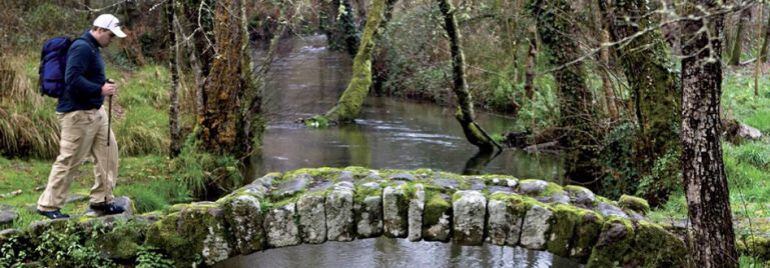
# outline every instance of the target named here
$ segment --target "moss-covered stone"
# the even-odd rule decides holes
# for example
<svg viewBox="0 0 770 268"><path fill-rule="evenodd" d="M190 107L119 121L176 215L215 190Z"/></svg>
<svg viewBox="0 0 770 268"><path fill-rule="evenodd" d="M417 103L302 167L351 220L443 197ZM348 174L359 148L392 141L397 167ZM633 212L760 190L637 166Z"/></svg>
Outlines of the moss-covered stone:
<svg viewBox="0 0 770 268"><path fill-rule="evenodd" d="M102 226L98 227L101 231L86 241L87 245L100 249L103 254L110 259L124 260L132 260L137 257L145 238L145 233L150 223L139 219L117 219L116 221L104 222ZM100 218L93 221L102 222Z"/></svg>
<svg viewBox="0 0 770 268"><path fill-rule="evenodd" d="M624 258L628 251L632 249L633 240L635 236L633 223L630 220L614 216L610 216L604 223L598 241L593 248L590 256L588 260L587 267L617 267L622 265Z"/></svg>
<svg viewBox="0 0 770 268"><path fill-rule="evenodd" d="M458 191L453 196L453 201L452 206L453 210L452 227L453 242L463 245L479 245L483 243L484 235L484 225L486 213L486 199L483 194L477 191Z"/></svg>
<svg viewBox="0 0 770 268"><path fill-rule="evenodd" d="M665 230L664 228L656 224L645 221L639 221L636 226L635 237L632 246L632 250L624 258L624 266L631 267L685 267L687 263L686 257L688 256L685 244L674 235Z"/></svg>
<svg viewBox="0 0 770 268"><path fill-rule="evenodd" d="M229 236L224 215L224 211L213 203L201 203L190 205L177 212L168 215L159 221L152 224L148 230L145 243L160 250L173 259L178 266L187 266L203 262L208 265L212 265L233 255L233 248L228 242L232 240Z"/></svg>
<svg viewBox="0 0 770 268"><path fill-rule="evenodd" d="M646 215L650 210L650 206L646 200L638 197L627 195L623 195L619 198L618 203L621 208L628 209L632 210L641 214Z"/></svg>
<svg viewBox="0 0 770 268"><path fill-rule="evenodd" d="M576 227L579 225L580 221L581 211L582 209L571 206L559 204L553 207L553 223L551 227L550 237L547 243L546 247L548 251L558 256L569 257L570 249L574 236Z"/></svg>
<svg viewBox="0 0 770 268"><path fill-rule="evenodd" d="M408 224L407 226L409 200L404 186L388 186L383 191L383 211L384 229L385 235L389 237L400 238L406 237L408 230Z"/></svg>
<svg viewBox="0 0 770 268"><path fill-rule="evenodd" d="M243 255L262 250L265 244L265 239L262 225L264 217L262 212L260 200L251 195L245 193L240 195L224 200L222 206L224 210L226 220L233 238L234 250L238 253Z"/></svg>
<svg viewBox="0 0 770 268"><path fill-rule="evenodd" d="M575 229L575 233L570 252L570 257L580 259L583 264L590 255L593 248L597 241L602 229L604 222L604 217L598 213L593 211L580 209L578 212L579 213L578 220L579 220Z"/></svg>
<svg viewBox="0 0 770 268"><path fill-rule="evenodd" d="M426 190L426 202L423 217L423 232L422 236L425 241L440 241L444 242L448 241L451 228L452 206L450 202L451 198L448 196L434 189Z"/></svg>

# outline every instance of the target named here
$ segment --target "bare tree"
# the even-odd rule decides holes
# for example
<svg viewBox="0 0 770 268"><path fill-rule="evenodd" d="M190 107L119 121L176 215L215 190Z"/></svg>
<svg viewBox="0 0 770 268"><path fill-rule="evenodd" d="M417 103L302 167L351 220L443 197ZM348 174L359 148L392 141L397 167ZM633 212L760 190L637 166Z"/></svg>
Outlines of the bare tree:
<svg viewBox="0 0 770 268"><path fill-rule="evenodd" d="M722 74L720 55L722 46L723 16L718 10L722 2L710 0L683 1L684 18L682 25L682 87L683 97L681 133L682 151L682 171L690 221L692 225L693 237L697 244L691 248L693 261L701 267L738 267L738 256L735 246L735 241L727 180L724 167L720 137L721 132L720 105Z"/></svg>
<svg viewBox="0 0 770 268"><path fill-rule="evenodd" d="M175 8L176 0L171 0L165 4L165 14L169 37L168 45L169 47L169 70L171 74L170 102L169 107L169 128L171 140L169 153L172 158L177 156L181 152L182 140L179 122L179 102L178 98L179 84L179 71L178 67L179 57L179 52L175 27Z"/></svg>

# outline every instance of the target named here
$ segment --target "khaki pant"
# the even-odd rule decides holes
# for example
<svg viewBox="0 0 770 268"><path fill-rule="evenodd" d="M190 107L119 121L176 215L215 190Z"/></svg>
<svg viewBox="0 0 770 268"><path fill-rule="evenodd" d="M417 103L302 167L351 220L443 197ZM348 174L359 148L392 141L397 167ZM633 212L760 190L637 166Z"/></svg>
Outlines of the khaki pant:
<svg viewBox="0 0 770 268"><path fill-rule="evenodd" d="M107 112L102 108L91 110L70 112L62 114L57 114L61 127L60 153L52 167L45 191L38 200L38 210L51 211L62 207L66 199L68 190L73 178L73 173L83 161L86 156L94 156L94 167L95 183L90 192L90 203L110 202L113 198L113 190L116 181L118 168L118 149L113 135L108 126ZM110 133L110 145L106 145L108 133Z"/></svg>

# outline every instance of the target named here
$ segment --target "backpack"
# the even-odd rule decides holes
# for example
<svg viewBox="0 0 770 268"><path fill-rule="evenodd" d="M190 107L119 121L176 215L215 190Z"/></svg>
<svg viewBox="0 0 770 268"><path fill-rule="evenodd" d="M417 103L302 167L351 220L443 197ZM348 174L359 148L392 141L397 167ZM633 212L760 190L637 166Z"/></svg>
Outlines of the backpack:
<svg viewBox="0 0 770 268"><path fill-rule="evenodd" d="M41 53L41 57L39 69L39 82L41 94L55 98L59 98L66 88L65 77L64 79L66 69L67 55L69 49L74 40L65 36L50 38L44 44Z"/></svg>

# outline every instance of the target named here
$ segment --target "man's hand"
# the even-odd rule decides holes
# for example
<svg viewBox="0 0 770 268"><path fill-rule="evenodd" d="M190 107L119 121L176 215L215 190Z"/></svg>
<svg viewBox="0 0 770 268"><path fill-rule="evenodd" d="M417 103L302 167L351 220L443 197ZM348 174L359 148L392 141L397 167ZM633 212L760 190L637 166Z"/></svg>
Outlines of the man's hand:
<svg viewBox="0 0 770 268"><path fill-rule="evenodd" d="M101 95L104 96L111 96L115 94L117 90L117 85L113 83L105 83L101 88Z"/></svg>

